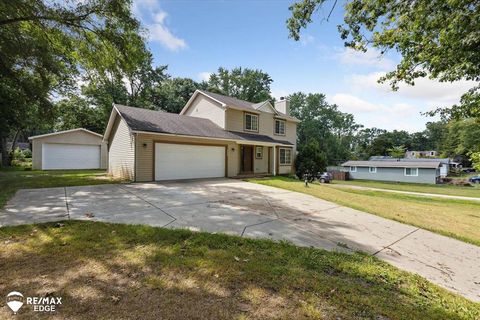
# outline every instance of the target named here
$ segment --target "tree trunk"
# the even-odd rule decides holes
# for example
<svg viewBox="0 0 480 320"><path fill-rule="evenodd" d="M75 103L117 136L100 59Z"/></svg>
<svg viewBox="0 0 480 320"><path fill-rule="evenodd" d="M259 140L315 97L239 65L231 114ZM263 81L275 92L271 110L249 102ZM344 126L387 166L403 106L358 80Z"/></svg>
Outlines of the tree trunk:
<svg viewBox="0 0 480 320"><path fill-rule="evenodd" d="M0 133L0 143L2 162L2 167L8 167L10 164L9 153L7 149L7 137Z"/></svg>
<svg viewBox="0 0 480 320"><path fill-rule="evenodd" d="M13 140L12 139L12 144L10 149L10 153L13 153L14 152L18 137L18 136L20 132L20 130L16 130Z"/></svg>

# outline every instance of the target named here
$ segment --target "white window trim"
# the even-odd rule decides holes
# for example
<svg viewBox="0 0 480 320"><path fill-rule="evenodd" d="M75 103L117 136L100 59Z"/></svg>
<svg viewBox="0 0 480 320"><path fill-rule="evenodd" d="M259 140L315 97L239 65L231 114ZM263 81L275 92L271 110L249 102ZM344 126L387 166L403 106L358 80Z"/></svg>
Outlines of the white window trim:
<svg viewBox="0 0 480 320"><path fill-rule="evenodd" d="M377 167L369 167L369 173L377 173ZM372 170L373 169L375 170Z"/></svg>
<svg viewBox="0 0 480 320"><path fill-rule="evenodd" d="M275 119L274 128L274 134L276 135L280 135L285 136L286 134L286 121L281 119ZM279 132L276 131L277 125L276 127L277 121L283 123L283 133Z"/></svg>
<svg viewBox="0 0 480 320"><path fill-rule="evenodd" d="M350 166L349 171L350 172L357 172L357 167L355 166Z"/></svg>
<svg viewBox="0 0 480 320"><path fill-rule="evenodd" d="M292 163L292 149L286 148L279 148L279 165L291 165ZM289 151L290 153L289 161L287 162L282 163L281 158L281 150L285 150L285 160L287 159L286 152Z"/></svg>
<svg viewBox="0 0 480 320"><path fill-rule="evenodd" d="M419 175L419 169L417 168L404 168L404 176L411 176L415 177ZM407 174L407 169L414 169L416 170L416 174Z"/></svg>
<svg viewBox="0 0 480 320"><path fill-rule="evenodd" d="M263 146L256 146L255 149L255 159L263 159ZM261 154L260 155L260 156L257 155ZM260 149L260 153L259 151Z"/></svg>
<svg viewBox="0 0 480 320"><path fill-rule="evenodd" d="M244 116L244 131L255 132L259 132L259 116L257 114L249 113L245 113ZM247 115L251 116L252 117L256 117L257 121L256 120L257 128L255 129L247 129Z"/></svg>

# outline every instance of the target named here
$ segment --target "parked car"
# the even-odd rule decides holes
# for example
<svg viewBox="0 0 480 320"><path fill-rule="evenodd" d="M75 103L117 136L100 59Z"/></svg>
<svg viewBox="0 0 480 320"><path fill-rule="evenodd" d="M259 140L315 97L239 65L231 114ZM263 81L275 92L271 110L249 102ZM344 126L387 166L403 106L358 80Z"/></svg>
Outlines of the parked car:
<svg viewBox="0 0 480 320"><path fill-rule="evenodd" d="M461 170L463 171L461 172L468 173L473 173L477 171L473 168L465 168Z"/></svg>
<svg viewBox="0 0 480 320"><path fill-rule="evenodd" d="M331 174L327 172L322 172L324 173L317 173L317 180L321 182L322 183L330 183L331 179L332 181L332 176Z"/></svg>
<svg viewBox="0 0 480 320"><path fill-rule="evenodd" d="M469 178L469 182L474 183L475 183L479 184L480 182L480 176L474 176Z"/></svg>

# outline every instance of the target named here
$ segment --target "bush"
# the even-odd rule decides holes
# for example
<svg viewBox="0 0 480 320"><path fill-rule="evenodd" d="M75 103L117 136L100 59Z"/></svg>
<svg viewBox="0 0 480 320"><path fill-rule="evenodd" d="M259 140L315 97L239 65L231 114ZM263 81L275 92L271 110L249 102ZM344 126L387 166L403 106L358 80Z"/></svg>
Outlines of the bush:
<svg viewBox="0 0 480 320"><path fill-rule="evenodd" d="M22 151L24 158L32 158L32 151L30 149L26 149Z"/></svg>
<svg viewBox="0 0 480 320"><path fill-rule="evenodd" d="M318 172L323 172L326 167L326 157L320 148L318 141L314 140L311 140L300 149L296 161L296 175L302 180L303 174L308 173L315 174Z"/></svg>
<svg viewBox="0 0 480 320"><path fill-rule="evenodd" d="M25 157L21 149L17 147L13 152L13 156L12 160L24 160L25 158Z"/></svg>

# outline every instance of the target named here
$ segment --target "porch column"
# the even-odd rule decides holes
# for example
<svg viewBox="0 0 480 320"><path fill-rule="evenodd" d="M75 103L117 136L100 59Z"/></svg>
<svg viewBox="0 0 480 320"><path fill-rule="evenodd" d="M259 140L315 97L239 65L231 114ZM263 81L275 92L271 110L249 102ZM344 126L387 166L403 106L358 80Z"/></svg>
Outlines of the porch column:
<svg viewBox="0 0 480 320"><path fill-rule="evenodd" d="M277 147L273 146L273 176L277 175L276 174L276 148Z"/></svg>

